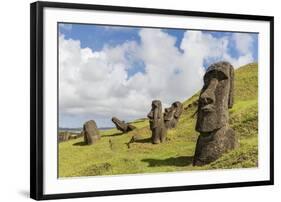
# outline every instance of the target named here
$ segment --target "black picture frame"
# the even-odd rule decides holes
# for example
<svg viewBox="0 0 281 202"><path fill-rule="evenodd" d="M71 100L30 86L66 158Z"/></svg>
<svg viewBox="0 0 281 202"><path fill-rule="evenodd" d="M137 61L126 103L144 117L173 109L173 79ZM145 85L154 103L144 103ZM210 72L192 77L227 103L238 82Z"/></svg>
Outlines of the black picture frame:
<svg viewBox="0 0 281 202"><path fill-rule="evenodd" d="M160 9L112 6L82 4L70 3L46 2L35 2L30 5L30 80L30 110L30 183L30 197L37 200L70 198L99 196L133 194L163 192L180 191L193 190L238 187L269 185L274 185L274 85L274 16L245 15L222 13L189 11L177 10ZM270 23L270 87L270 116L270 180L233 183L210 184L204 185L179 186L169 187L159 187L138 189L120 190L105 191L53 194L47 195L43 193L43 113L43 40L43 24L44 20L43 9L47 7L51 8L72 9L107 11L111 11L137 13L156 14L183 16L192 16L216 18L249 20L262 21L266 21Z"/></svg>

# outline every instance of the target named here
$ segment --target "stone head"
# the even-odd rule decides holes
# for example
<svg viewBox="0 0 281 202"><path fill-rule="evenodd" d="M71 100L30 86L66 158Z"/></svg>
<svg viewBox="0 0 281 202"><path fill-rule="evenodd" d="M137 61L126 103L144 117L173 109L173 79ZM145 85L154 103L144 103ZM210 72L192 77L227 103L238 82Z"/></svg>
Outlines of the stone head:
<svg viewBox="0 0 281 202"><path fill-rule="evenodd" d="M161 101L157 100L153 100L155 101L152 101L152 106L151 104L152 109L151 110L147 116L149 119L150 125L151 130L152 128L161 127L162 121L163 121L162 114L162 106Z"/></svg>
<svg viewBox="0 0 281 202"><path fill-rule="evenodd" d="M173 103L172 106L174 109L174 116L175 118L179 118L183 110L182 103L178 101L177 101Z"/></svg>
<svg viewBox="0 0 281 202"><path fill-rule="evenodd" d="M114 117L112 117L112 122L116 124L120 124L120 120L118 118Z"/></svg>
<svg viewBox="0 0 281 202"><path fill-rule="evenodd" d="M165 121L169 121L173 119L174 117L174 113L175 111L173 106L170 107L166 108L165 107L164 114L164 119Z"/></svg>
<svg viewBox="0 0 281 202"><path fill-rule="evenodd" d="M233 67L230 63L226 62L219 62L210 66L207 70L204 76L204 85L201 91L199 99L197 117L196 130L199 132L210 132L220 128L228 124L229 114L228 109L232 107L233 103L234 83L234 71Z"/></svg>
<svg viewBox="0 0 281 202"><path fill-rule="evenodd" d="M153 100L152 103L151 107L152 107L151 111L148 115L148 118L153 119L161 118L162 114L162 105L160 100Z"/></svg>

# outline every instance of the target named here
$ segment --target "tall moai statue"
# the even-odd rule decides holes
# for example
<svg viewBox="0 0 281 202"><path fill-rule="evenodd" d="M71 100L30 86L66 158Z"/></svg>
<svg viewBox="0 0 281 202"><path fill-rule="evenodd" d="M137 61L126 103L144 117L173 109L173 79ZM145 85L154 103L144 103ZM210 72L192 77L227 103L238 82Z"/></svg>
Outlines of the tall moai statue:
<svg viewBox="0 0 281 202"><path fill-rule="evenodd" d="M146 116L149 118L150 128L152 132L152 137L151 139L153 144L157 144L166 140L166 129L164 123L162 111L162 106L161 101L157 100L153 100L155 101L152 101L152 108L148 115Z"/></svg>
<svg viewBox="0 0 281 202"><path fill-rule="evenodd" d="M84 140L85 144L89 145L94 144L99 138L100 140L100 136L99 131L97 127L96 122L94 120L90 120L90 121L85 122L83 126L83 130L81 135L85 136L84 137Z"/></svg>
<svg viewBox="0 0 281 202"><path fill-rule="evenodd" d="M183 108L182 104L178 101L175 101L169 108L165 108L164 117L164 122L166 129L168 129L175 128L182 113L183 109Z"/></svg>
<svg viewBox="0 0 281 202"><path fill-rule="evenodd" d="M133 130L137 128L136 127L127 123L124 122L126 121L122 121L115 117L114 118L113 116L112 121L115 125L117 129L125 133Z"/></svg>
<svg viewBox="0 0 281 202"><path fill-rule="evenodd" d="M204 165L214 161L220 157L226 152L239 146L237 135L236 137L234 130L229 127L229 108L232 108L233 104L234 90L234 70L232 64L222 61L224 62L219 62L212 65L208 68L204 76L204 85L201 91L199 99L197 116L196 131L200 132L200 134L197 141L195 153L193 161L193 165L198 166Z"/></svg>

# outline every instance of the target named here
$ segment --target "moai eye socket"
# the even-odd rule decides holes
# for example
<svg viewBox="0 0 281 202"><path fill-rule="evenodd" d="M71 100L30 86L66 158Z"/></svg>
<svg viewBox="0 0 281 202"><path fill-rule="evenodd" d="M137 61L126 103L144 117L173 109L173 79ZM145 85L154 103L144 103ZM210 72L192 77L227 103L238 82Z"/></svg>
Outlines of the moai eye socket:
<svg viewBox="0 0 281 202"><path fill-rule="evenodd" d="M216 70L212 70L208 72L207 72L204 77L204 84L207 85L210 83L211 79L215 79L214 78L218 80L219 81L223 80L228 79L228 78L227 74L226 76L224 72Z"/></svg>

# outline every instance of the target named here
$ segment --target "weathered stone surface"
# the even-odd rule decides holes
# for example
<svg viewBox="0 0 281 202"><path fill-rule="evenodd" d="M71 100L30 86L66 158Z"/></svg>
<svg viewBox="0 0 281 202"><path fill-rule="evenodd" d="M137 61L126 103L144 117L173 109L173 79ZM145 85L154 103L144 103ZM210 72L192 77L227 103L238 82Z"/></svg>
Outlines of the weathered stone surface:
<svg viewBox="0 0 281 202"><path fill-rule="evenodd" d="M150 128L152 132L152 137L151 139L153 144L157 144L166 140L166 128L164 124L164 121L162 111L162 106L161 101L157 100L153 100L155 101L152 101L152 108L151 110L147 116L149 118Z"/></svg>
<svg viewBox="0 0 281 202"><path fill-rule="evenodd" d="M67 141L72 139L76 139L78 138L83 136L83 135L81 136L81 133L72 133L68 131L63 131L65 132L59 132L58 139L59 142Z"/></svg>
<svg viewBox="0 0 281 202"><path fill-rule="evenodd" d="M70 135L71 134L67 131L63 132L60 132L58 137L58 141L61 142L69 140Z"/></svg>
<svg viewBox="0 0 281 202"><path fill-rule="evenodd" d="M227 126L225 126L209 133L201 133L197 141L196 149L195 154L194 165L199 166L201 166L212 162L218 159L224 153L228 151L238 147L238 140L233 129L232 129Z"/></svg>
<svg viewBox="0 0 281 202"><path fill-rule="evenodd" d="M96 124L94 120L90 120L90 121L85 122L83 126L83 129L82 133L84 136L84 140L85 144L89 145L94 144L99 138L100 140L100 136L99 131Z"/></svg>
<svg viewBox="0 0 281 202"><path fill-rule="evenodd" d="M115 125L117 129L123 132L128 132L134 130L136 127L127 123L126 123L123 121L122 121L115 117L114 118L113 116L112 121Z"/></svg>
<svg viewBox="0 0 281 202"><path fill-rule="evenodd" d="M165 108L164 117L164 121L166 129L168 129L175 128L182 112L183 111L183 107L181 103L178 101L177 101L173 103L171 107L167 108Z"/></svg>
<svg viewBox="0 0 281 202"><path fill-rule="evenodd" d="M234 70L231 64L227 62L220 62L212 65L208 68L204 76L204 85L201 91L198 104L196 131L200 132L197 142L195 153L193 161L193 165L204 165L216 160L224 153L229 150L236 148L238 145L238 140L233 130L228 126L229 118L229 114L228 109L233 106L234 82Z"/></svg>

